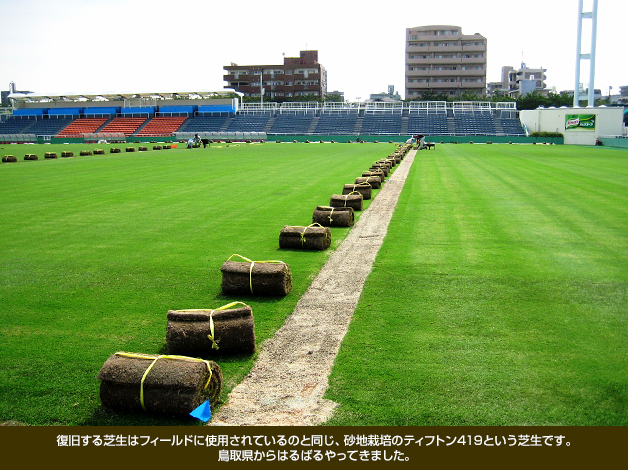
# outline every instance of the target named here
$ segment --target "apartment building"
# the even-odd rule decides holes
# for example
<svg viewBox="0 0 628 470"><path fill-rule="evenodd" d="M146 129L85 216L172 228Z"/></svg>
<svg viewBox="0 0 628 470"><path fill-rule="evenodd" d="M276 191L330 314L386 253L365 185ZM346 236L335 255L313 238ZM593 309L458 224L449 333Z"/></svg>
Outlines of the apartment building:
<svg viewBox="0 0 628 470"><path fill-rule="evenodd" d="M242 66L234 63L223 67L227 73L222 78L228 83L224 88L231 88L242 93L246 96L259 98L262 92L265 99L279 102L296 97L310 96L321 98L325 96L327 88L327 77L325 68L318 61L318 51L301 51L299 57L284 57L283 65L246 65Z"/></svg>
<svg viewBox="0 0 628 470"><path fill-rule="evenodd" d="M545 72L548 70L541 68L530 68L525 63L521 63L521 68L515 69L511 66L506 66L502 67L502 82L497 82L489 83L489 93L498 91L513 98L525 95L525 94L534 92L545 95L549 93L545 83L546 77Z"/></svg>
<svg viewBox="0 0 628 470"><path fill-rule="evenodd" d="M440 25L414 27L406 29L406 45L405 76L406 99L419 98L421 94L427 92L446 95L453 98L458 97L466 92L481 95L486 95L487 39L478 33L471 35L464 35L460 26Z"/></svg>

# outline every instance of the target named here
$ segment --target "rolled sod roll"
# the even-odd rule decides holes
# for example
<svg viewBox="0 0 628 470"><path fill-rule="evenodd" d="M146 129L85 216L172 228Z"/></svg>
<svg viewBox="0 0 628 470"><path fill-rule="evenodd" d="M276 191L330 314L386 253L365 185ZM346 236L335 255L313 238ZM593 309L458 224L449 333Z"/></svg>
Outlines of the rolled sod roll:
<svg viewBox="0 0 628 470"><path fill-rule="evenodd" d="M74 157L74 155L72 151L62 151L61 156L63 158L67 158Z"/></svg>
<svg viewBox="0 0 628 470"><path fill-rule="evenodd" d="M188 414L207 400L213 405L218 403L222 388L222 373L220 367L213 362L184 356L157 355L117 352L106 360L97 377L101 380L100 397L103 405L113 409L125 411L145 411L175 415Z"/></svg>
<svg viewBox="0 0 628 470"><path fill-rule="evenodd" d="M341 207L317 206L313 214L313 222L326 227L334 226L335 227L348 227L354 225L354 210L350 207Z"/></svg>
<svg viewBox="0 0 628 470"><path fill-rule="evenodd" d="M352 193L357 192L361 194L363 198L363 200L367 200L371 199L372 195L372 186L366 182L361 184L345 184L343 188L342 194L347 195Z"/></svg>
<svg viewBox="0 0 628 470"><path fill-rule="evenodd" d="M355 211L361 211L363 208L363 196L358 191L344 195L332 195L330 199L330 207L351 207Z"/></svg>
<svg viewBox="0 0 628 470"><path fill-rule="evenodd" d="M366 183L370 184L373 189L378 189L381 187L382 179L379 177L369 176L371 177L360 177L356 178L355 183L358 184L362 183Z"/></svg>
<svg viewBox="0 0 628 470"><path fill-rule="evenodd" d="M387 166L388 166L389 169L392 169L394 166L392 162L388 160L384 159L382 159L375 162L374 161L374 165Z"/></svg>
<svg viewBox="0 0 628 470"><path fill-rule="evenodd" d="M234 253L228 260L224 262L220 269L222 273L222 282L221 286L223 294L230 295L282 296L288 295L292 288L292 279L291 272L288 265L281 261L276 260L260 261L253 261ZM245 262L230 261L235 256L241 258Z"/></svg>
<svg viewBox="0 0 628 470"><path fill-rule="evenodd" d="M45 159L54 159L58 158L57 153L55 152L45 152Z"/></svg>
<svg viewBox="0 0 628 470"><path fill-rule="evenodd" d="M285 226L280 230L279 243L280 248L288 248L310 250L323 250L329 248L331 244L331 231L328 227L324 227L318 224L314 224L307 226Z"/></svg>
<svg viewBox="0 0 628 470"><path fill-rule="evenodd" d="M390 174L391 170L389 166L383 164L375 163L370 167L370 171L382 171L384 174L384 176L388 176Z"/></svg>
<svg viewBox="0 0 628 470"><path fill-rule="evenodd" d="M362 173L362 177L367 177L372 176L379 177L383 181L385 176L384 172L380 169L376 169L374 170L365 171Z"/></svg>
<svg viewBox="0 0 628 470"><path fill-rule="evenodd" d="M215 309L171 310L167 312L167 325L166 340L169 354L176 354L191 355L197 357L204 357L212 355L235 354L249 354L255 352L255 343L254 320L251 307L241 302L234 302Z"/></svg>

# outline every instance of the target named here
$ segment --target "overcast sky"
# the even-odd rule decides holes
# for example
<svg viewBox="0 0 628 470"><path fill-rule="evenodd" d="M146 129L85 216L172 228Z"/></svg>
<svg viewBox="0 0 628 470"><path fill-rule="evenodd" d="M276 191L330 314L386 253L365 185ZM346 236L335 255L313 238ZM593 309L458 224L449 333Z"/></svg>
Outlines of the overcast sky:
<svg viewBox="0 0 628 470"><path fill-rule="evenodd" d="M328 70L328 90L344 91L346 99L368 98L369 94L385 91L390 84L404 97L405 28L426 25L461 25L464 34L480 33L488 39L488 81L499 81L503 65L520 66L522 59L530 68L546 67L547 86L558 91L574 89L578 0L528 0L523 2L451 0L435 1L346 2L323 0L312 2L241 0L236 2L184 0L0 0L0 90L8 90L12 80L18 89L44 93L81 93L219 90L225 87L223 66L232 62L242 65L283 63L283 55L296 58L301 50L319 50L319 62ZM626 0L599 0L595 89L618 94L620 85L628 85L625 31L628 8ZM588 82L588 61L584 62L581 82ZM581 48L584 53L590 52L588 39ZM585 10L592 8L592 0L584 0Z"/></svg>

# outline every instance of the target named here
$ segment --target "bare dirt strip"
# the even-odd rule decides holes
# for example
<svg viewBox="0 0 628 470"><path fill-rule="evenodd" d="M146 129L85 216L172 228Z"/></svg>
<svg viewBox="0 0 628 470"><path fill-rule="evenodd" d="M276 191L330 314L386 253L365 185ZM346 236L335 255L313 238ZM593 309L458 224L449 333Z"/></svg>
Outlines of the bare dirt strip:
<svg viewBox="0 0 628 470"><path fill-rule="evenodd" d="M411 150L398 166L342 243L330 258L275 336L264 343L258 359L247 377L233 389L226 404L216 411L208 425L221 426L306 426L324 423L331 415L338 404L322 398L328 386L328 377L362 291L364 283L386 235L387 229L410 168L416 155L416 150Z"/></svg>

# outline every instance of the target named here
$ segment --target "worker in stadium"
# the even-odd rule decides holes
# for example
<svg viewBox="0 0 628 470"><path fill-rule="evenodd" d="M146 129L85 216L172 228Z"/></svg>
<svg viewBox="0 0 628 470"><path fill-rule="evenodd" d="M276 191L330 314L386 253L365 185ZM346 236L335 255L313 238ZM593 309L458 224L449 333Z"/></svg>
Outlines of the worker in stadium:
<svg viewBox="0 0 628 470"><path fill-rule="evenodd" d="M201 141L201 139L199 135L197 134L195 134L194 138L190 138L187 142L187 148L191 148L200 147Z"/></svg>

